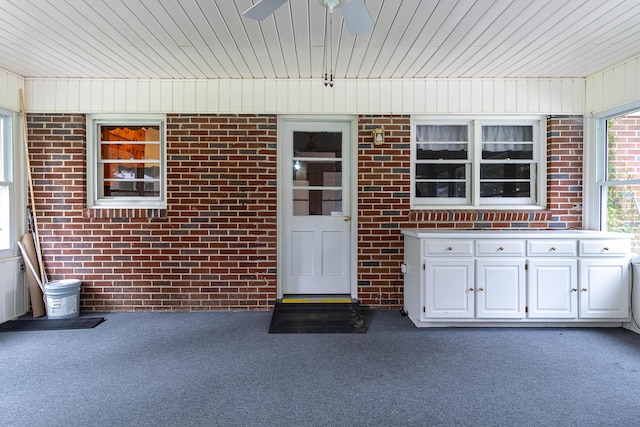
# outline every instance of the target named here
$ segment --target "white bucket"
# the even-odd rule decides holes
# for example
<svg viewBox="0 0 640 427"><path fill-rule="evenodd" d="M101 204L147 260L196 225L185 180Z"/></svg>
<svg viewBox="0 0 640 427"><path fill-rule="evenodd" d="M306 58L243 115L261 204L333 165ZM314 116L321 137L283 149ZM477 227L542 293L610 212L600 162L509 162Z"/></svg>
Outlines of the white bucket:
<svg viewBox="0 0 640 427"><path fill-rule="evenodd" d="M46 283L45 287L46 305L47 314L48 318L54 318L58 319L65 318L74 318L79 316L79 297L81 281L74 279L65 279Z"/></svg>

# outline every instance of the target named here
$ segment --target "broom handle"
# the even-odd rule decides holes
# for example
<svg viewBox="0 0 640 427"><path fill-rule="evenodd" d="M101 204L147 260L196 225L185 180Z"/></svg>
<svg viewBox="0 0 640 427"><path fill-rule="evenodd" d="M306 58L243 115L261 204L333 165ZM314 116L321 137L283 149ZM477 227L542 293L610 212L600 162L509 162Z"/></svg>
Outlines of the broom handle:
<svg viewBox="0 0 640 427"><path fill-rule="evenodd" d="M28 144L27 135L26 111L24 105L23 88L19 89L20 104L22 120L23 140L24 144L28 178L28 184L30 196L30 201L33 225L33 230L35 234L36 251L37 259L40 269L40 280L44 285L45 281L44 267L36 218L35 201L32 178L32 174Z"/></svg>

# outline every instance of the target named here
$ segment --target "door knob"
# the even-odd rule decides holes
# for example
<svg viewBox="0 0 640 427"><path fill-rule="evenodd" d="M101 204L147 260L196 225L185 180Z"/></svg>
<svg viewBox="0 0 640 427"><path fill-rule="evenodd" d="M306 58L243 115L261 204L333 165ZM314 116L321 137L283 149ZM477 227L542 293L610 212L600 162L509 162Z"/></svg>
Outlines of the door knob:
<svg viewBox="0 0 640 427"><path fill-rule="evenodd" d="M349 215L345 215L343 218L345 222L350 221L350 217Z"/></svg>

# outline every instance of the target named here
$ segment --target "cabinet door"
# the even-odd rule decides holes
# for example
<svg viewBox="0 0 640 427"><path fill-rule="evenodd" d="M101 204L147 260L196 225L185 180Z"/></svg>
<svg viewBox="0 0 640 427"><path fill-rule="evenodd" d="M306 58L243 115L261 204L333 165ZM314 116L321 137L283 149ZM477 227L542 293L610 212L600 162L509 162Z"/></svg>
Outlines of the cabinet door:
<svg viewBox="0 0 640 427"><path fill-rule="evenodd" d="M474 274L473 259L444 259L433 258L425 260L425 299L424 318L474 318L474 293L473 280Z"/></svg>
<svg viewBox="0 0 640 427"><path fill-rule="evenodd" d="M529 263L528 276L528 318L553 318L574 319L578 316L577 307L578 296L577 279L577 261L573 259L530 259Z"/></svg>
<svg viewBox="0 0 640 427"><path fill-rule="evenodd" d="M629 319L629 264L627 259L612 258L608 259L583 259L579 261L580 274L579 281L579 317L586 318L618 319L625 320Z"/></svg>
<svg viewBox="0 0 640 427"><path fill-rule="evenodd" d="M525 276L525 264L524 259L477 259L477 278L476 301L477 307L476 318L525 318L526 297L525 292L526 287Z"/></svg>

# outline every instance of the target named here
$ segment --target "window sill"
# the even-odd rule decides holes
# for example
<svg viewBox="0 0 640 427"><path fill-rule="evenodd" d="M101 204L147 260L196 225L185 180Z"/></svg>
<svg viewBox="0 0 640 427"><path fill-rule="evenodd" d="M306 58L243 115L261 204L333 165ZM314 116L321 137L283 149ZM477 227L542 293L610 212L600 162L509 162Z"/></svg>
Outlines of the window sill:
<svg viewBox="0 0 640 427"><path fill-rule="evenodd" d="M551 211L545 210L493 210L471 209L467 208L466 210L456 209L422 209L418 210L412 209L409 216L411 221L419 222L428 221L456 221L479 222L547 222L552 220L553 215Z"/></svg>
<svg viewBox="0 0 640 427"><path fill-rule="evenodd" d="M141 218L150 219L167 218L167 208L86 208L84 210L83 217L91 219L130 219Z"/></svg>

